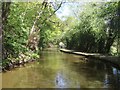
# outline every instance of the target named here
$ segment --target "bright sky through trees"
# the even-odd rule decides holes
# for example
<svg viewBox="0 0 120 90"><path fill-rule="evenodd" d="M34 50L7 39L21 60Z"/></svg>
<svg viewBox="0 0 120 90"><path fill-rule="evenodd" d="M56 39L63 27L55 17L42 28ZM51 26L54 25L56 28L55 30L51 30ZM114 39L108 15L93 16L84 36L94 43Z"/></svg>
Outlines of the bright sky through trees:
<svg viewBox="0 0 120 90"><path fill-rule="evenodd" d="M77 18L78 14L78 13L82 11L82 5L85 3L81 2L67 2L63 3L61 7L56 13L56 14L60 19L64 21L64 19L65 21L67 17L72 16Z"/></svg>
<svg viewBox="0 0 120 90"><path fill-rule="evenodd" d="M56 14L60 19L64 21L65 19L66 21L67 17L74 16L72 17L79 18L78 16L78 12L79 14L82 10L82 8L85 3L94 2L117 2L120 0L83 0L85 1L81 0L51 0L53 1L50 0L50 2L62 2L60 1L64 2L61 7L56 13Z"/></svg>

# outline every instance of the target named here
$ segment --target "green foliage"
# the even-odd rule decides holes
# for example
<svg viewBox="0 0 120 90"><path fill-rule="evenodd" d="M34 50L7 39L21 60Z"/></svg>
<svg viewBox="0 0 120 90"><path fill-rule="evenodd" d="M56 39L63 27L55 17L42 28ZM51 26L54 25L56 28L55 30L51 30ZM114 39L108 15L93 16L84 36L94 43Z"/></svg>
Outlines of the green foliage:
<svg viewBox="0 0 120 90"><path fill-rule="evenodd" d="M62 31L61 30L60 31L61 27L59 27L60 22L61 23L59 19L54 15L48 19L49 20L44 21L45 20L47 16L46 16L48 14L46 14L43 16L42 17L44 22L41 24L43 25L39 25L40 24L42 23L38 23L38 26L39 28L40 26L40 31L39 35L40 39L39 38L39 43L38 47L40 48L41 46L43 48L48 47L49 43L54 44L52 45L57 44L57 40L60 39L57 37L59 37ZM54 11L50 12L49 11L49 15L52 15L50 14ZM48 8L48 11L46 13L50 10ZM38 22L40 22L39 20Z"/></svg>
<svg viewBox="0 0 120 90"><path fill-rule="evenodd" d="M76 50L84 52L92 52L105 53L109 53L111 47L115 39L115 38L118 34L117 35L119 27L118 26L119 18L117 14L118 12L118 2L103 2L101 3L93 3L85 4L84 8L82 12L81 14L80 12L79 20L80 20L78 25L76 25L73 27L71 27L68 31L67 30L65 35L64 33L63 39L65 40L67 48Z"/></svg>
<svg viewBox="0 0 120 90"><path fill-rule="evenodd" d="M21 53L26 56L23 58L27 60L30 59L35 59L39 58L38 52L38 48L47 46L49 42L53 43L55 39L61 32L59 28L57 28L58 24L60 20L56 17L54 10L47 2L42 3L36 2L37 3L29 2L12 2L9 7L9 9L7 8L8 9L4 8L6 11L7 12L8 12L7 10L9 10L9 13L5 13L7 14L7 15L5 23L3 23L4 27L2 28L4 29L3 34L3 51L4 51L3 53L4 57L3 55L4 64L2 65L5 65L5 63L8 63L8 59L12 61L13 61L13 59L17 60L21 60L22 59L18 57L22 54ZM29 46L29 41L32 41L30 45L30 47ZM32 31L32 27L34 29L32 33L29 33ZM37 40L35 41L34 39L36 36ZM37 45L38 42L38 47L34 46ZM32 46L33 47L32 49L30 48Z"/></svg>
<svg viewBox="0 0 120 90"><path fill-rule="evenodd" d="M120 22L120 12L119 10L120 6L118 2L109 2L95 3L91 3L85 4L84 9L80 13L79 18L76 19L72 17L68 17L68 19L64 21L62 21L55 15L55 11L57 7L59 7L60 6L53 7L49 4L47 2L41 3L36 3L28 2L24 3L20 2L14 2L10 3L6 3L4 4L9 6L3 7L6 15L3 18L3 30L4 28L3 35L3 58L4 60L3 65L4 65L10 62L11 59L20 60L19 56L20 54L21 53L27 56L25 58L26 60L33 58L34 59L39 58L38 52L39 52L41 48L47 47L51 44L57 44L61 41L63 41L66 45L68 49L72 49L84 52L92 52L105 53L109 53L110 49L114 42L118 42L114 40L120 36Z"/></svg>
<svg viewBox="0 0 120 90"><path fill-rule="evenodd" d="M25 46L27 38L27 32L26 28L27 28L25 24L25 23L22 22L23 18L22 17L22 12L23 12L26 10L22 8L21 10L20 6L22 3L20 4L16 3L12 3L10 9L10 14L9 14L7 19L7 23L4 27L4 33L3 31L4 35L4 40L3 44L4 42L4 47L9 55L13 54L11 55L15 56L18 55L19 52L23 52L27 50Z"/></svg>
<svg viewBox="0 0 120 90"><path fill-rule="evenodd" d="M33 59L35 59L39 58L39 55L34 53L31 55L32 60Z"/></svg>

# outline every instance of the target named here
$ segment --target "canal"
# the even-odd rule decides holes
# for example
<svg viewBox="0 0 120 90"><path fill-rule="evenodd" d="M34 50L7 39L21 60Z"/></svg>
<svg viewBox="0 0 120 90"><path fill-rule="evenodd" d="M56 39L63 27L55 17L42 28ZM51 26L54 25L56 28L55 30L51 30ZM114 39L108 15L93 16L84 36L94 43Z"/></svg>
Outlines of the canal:
<svg viewBox="0 0 120 90"><path fill-rule="evenodd" d="M119 70L111 65L110 63L105 63L98 60L88 60L85 58L84 57L70 54L63 53L57 50L46 50L41 53L40 59L34 62L32 62L28 64L27 63L25 67L17 68L14 69L14 70L6 72L7 73L2 73L2 87L5 88L120 88L120 70Z"/></svg>

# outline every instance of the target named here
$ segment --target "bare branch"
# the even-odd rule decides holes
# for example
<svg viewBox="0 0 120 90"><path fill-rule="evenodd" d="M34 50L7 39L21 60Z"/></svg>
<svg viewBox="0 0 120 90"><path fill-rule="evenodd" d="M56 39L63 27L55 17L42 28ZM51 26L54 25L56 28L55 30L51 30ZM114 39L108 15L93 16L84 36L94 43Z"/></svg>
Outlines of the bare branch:
<svg viewBox="0 0 120 90"><path fill-rule="evenodd" d="M59 6L51 15L44 19L42 23L40 24L42 24L51 17L59 10L62 4L62 1Z"/></svg>

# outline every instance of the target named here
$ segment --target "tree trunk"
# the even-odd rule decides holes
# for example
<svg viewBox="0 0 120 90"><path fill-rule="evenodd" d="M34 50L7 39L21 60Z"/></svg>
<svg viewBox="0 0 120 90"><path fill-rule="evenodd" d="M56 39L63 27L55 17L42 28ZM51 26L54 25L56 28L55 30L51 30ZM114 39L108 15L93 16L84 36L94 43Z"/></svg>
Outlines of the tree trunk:
<svg viewBox="0 0 120 90"><path fill-rule="evenodd" d="M104 53L105 51L105 39L101 38L98 42L98 53Z"/></svg>
<svg viewBox="0 0 120 90"><path fill-rule="evenodd" d="M7 20L7 18L9 14L10 10L10 6L11 2L3 2L2 5L2 23L5 24Z"/></svg>
<svg viewBox="0 0 120 90"><path fill-rule="evenodd" d="M11 2L2 2L2 16L1 14L2 18L2 24L1 28L2 30L3 29L4 31L4 26L7 22L7 18L9 14L10 10L10 6ZM1 31L0 37L1 36L3 42L2 45L2 51L3 51L2 55L2 59L6 58L6 55L4 54L8 53L5 51L7 51L4 46L3 44L4 44L4 41L5 43L3 36L4 38L4 33L2 31L1 29Z"/></svg>
<svg viewBox="0 0 120 90"><path fill-rule="evenodd" d="M110 50L110 48L112 45L116 36L115 34L115 36L111 38L112 37L108 37L105 47L105 53L108 54Z"/></svg>

